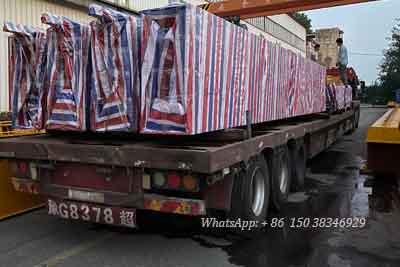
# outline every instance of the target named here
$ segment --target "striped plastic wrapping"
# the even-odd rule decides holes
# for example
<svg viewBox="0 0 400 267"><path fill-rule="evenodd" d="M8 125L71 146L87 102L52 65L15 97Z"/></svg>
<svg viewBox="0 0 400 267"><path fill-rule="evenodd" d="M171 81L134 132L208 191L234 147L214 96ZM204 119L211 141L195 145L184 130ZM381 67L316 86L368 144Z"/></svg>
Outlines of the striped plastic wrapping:
<svg viewBox="0 0 400 267"><path fill-rule="evenodd" d="M334 104L333 104L335 108L334 110L343 110L347 108L351 107L352 99L352 90L350 86L347 87L343 85L337 85L334 83L329 83L328 86L329 94L333 99Z"/></svg>
<svg viewBox="0 0 400 267"><path fill-rule="evenodd" d="M333 84L327 84L326 89L326 101L327 111L331 112L332 113L338 110L337 104L338 105L336 97L335 85Z"/></svg>
<svg viewBox="0 0 400 267"><path fill-rule="evenodd" d="M351 107L352 103L352 96L353 98L352 93L352 89L349 85L347 88L344 88L345 92L345 108L347 108Z"/></svg>
<svg viewBox="0 0 400 267"><path fill-rule="evenodd" d="M251 33L207 12L189 5L183 5L143 11L141 90L141 113L140 132L147 133L185 134L189 135L246 125L246 111L250 111L252 123L258 123L324 111L326 107L325 82L326 73L323 67L292 52Z"/></svg>
<svg viewBox="0 0 400 267"><path fill-rule="evenodd" d="M90 59L92 68L92 84L90 87L90 120L91 130L96 131L138 131L140 83L139 66L140 25L141 19L130 15L105 8L95 4L89 5L89 15L97 17L99 19L90 23L91 37L91 55Z"/></svg>
<svg viewBox="0 0 400 267"><path fill-rule="evenodd" d="M3 30L13 34L9 39L9 85L10 107L12 111L12 124L14 128L42 128L43 118L43 112L42 107L45 106L45 102L44 71L44 67L46 63L46 36L43 30L27 26L20 25L5 21Z"/></svg>
<svg viewBox="0 0 400 267"><path fill-rule="evenodd" d="M49 82L49 91L47 97L47 119L45 125L46 129L66 130L75 131L85 131L87 128L87 102L87 89L88 60L90 36L89 26L73 21L65 17L60 17L47 13L41 16L41 21L51 26L47 30L47 58L46 75Z"/></svg>

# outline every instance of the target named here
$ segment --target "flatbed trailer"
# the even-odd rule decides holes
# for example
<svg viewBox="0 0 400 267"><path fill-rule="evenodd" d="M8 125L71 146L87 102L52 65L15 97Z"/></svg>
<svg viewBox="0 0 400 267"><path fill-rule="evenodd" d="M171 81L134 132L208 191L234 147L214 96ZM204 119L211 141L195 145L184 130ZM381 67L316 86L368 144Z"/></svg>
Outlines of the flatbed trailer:
<svg viewBox="0 0 400 267"><path fill-rule="evenodd" d="M323 113L274 122L194 136L136 135L100 135L61 133L53 133L37 136L30 136L0 140L0 158L9 160L13 175L12 181L16 190L47 196L49 214L60 216L67 219L78 219L102 223L135 227L136 211L141 210L148 210L196 216L207 216L217 211L231 218L239 218L247 220L265 220L270 206L278 208L285 202L290 191L301 189L304 184L306 161L323 151L344 134L357 128L359 117L359 102L354 101L349 109L339 114L330 115Z"/></svg>

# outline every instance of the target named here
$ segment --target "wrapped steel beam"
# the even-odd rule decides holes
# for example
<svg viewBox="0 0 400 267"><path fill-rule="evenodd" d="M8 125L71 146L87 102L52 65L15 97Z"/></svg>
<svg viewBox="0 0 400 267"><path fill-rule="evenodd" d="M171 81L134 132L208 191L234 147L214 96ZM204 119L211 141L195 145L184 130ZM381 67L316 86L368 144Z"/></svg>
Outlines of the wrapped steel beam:
<svg viewBox="0 0 400 267"><path fill-rule="evenodd" d="M351 107L352 101L353 100L352 89L350 86L346 86L348 87L344 88L345 92L345 108L347 108Z"/></svg>
<svg viewBox="0 0 400 267"><path fill-rule="evenodd" d="M47 30L47 60L46 75L49 81L49 91L47 99L48 106L45 127L47 129L82 131L86 130L87 114L87 85L88 59L90 36L89 26L76 22L64 17L59 17L48 13L44 13L41 18L42 22L51 26Z"/></svg>
<svg viewBox="0 0 400 267"><path fill-rule="evenodd" d="M89 5L89 15L97 17L99 19L90 23L91 37L91 55L90 59L93 72L92 77L90 109L91 119L91 129L94 131L138 131L140 83L139 66L140 26L141 18L129 15L94 4Z"/></svg>
<svg viewBox="0 0 400 267"><path fill-rule="evenodd" d="M8 51L9 59L9 85L10 107L12 111L12 125L16 128L42 128L43 120L43 112L42 107L46 106L45 101L45 95L46 91L44 83L44 72L46 61L46 38L43 30L27 26L20 25L5 21L3 30L13 34L9 39L9 47Z"/></svg>
<svg viewBox="0 0 400 267"><path fill-rule="evenodd" d="M140 131L144 133L189 134L196 134L246 125L246 111L251 113L252 123L270 121L324 111L326 107L325 82L325 68L294 53L232 24L225 20L190 5L182 5L144 11L143 21L141 87L141 118Z"/></svg>

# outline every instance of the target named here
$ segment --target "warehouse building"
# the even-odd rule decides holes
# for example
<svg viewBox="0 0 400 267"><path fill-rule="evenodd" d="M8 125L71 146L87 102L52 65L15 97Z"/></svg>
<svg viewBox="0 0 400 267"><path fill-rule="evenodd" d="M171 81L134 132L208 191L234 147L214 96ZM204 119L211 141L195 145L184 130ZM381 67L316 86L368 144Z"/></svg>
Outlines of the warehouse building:
<svg viewBox="0 0 400 267"><path fill-rule="evenodd" d="M177 2L184 2L181 0L104 0L100 1L82 0L67 0L63 1L59 0L9 0L5 1L0 1L0 22L11 21L15 23L29 25L42 28L46 26L40 22L40 15L45 12L50 12L59 15L66 16L78 21L87 22L94 19L87 15L87 6L92 2L109 3L116 6L139 11L145 9L160 7ZM306 29L298 23L289 15L283 14L267 17L263 17L248 19L243 23L247 26L248 30L261 35L271 41L280 43L282 46L300 54L305 55L306 49ZM9 110L8 75L8 33L0 32L0 112L4 112ZM193 0L187 0L185 1L193 4L201 4L205 1Z"/></svg>
<svg viewBox="0 0 400 267"><path fill-rule="evenodd" d="M318 57L320 58L322 63L328 68L332 68L336 66L337 62L338 54L338 47L336 43L337 38L342 38L344 33L341 29L337 28L327 28L321 29L316 30L315 37L316 42L320 43L320 49Z"/></svg>

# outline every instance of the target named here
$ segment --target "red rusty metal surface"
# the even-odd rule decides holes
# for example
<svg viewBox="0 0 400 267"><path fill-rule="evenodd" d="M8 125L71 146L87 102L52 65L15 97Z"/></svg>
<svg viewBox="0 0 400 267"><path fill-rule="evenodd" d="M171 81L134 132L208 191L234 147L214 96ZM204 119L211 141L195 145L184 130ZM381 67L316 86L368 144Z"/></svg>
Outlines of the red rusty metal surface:
<svg viewBox="0 0 400 267"><path fill-rule="evenodd" d="M231 204L231 196L233 185L233 175L229 175L224 177L224 179L219 181L212 185L207 187L204 192L204 198L207 208L213 209L224 210L230 210Z"/></svg>
<svg viewBox="0 0 400 267"><path fill-rule="evenodd" d="M113 168L108 166L96 165L88 165L77 163L63 163L61 164L57 164L54 171L49 170L47 171L52 172L51 179L51 183L57 185L81 188L88 188L95 190L118 192L124 193L137 192L141 192L141 186L137 186L137 182L141 184L141 177L134 177L133 170L129 171L125 168L117 167Z"/></svg>
<svg viewBox="0 0 400 267"><path fill-rule="evenodd" d="M120 206L157 211L168 213L172 213L196 216L205 215L205 204L202 200L168 197L156 194L137 194L133 193L127 194L108 192L104 192L104 204L111 205L116 207ZM25 192L33 194L43 194L55 199L68 199L68 192L69 188L60 186L48 185L41 187L39 183L33 180L25 179L13 178L12 182L16 191ZM86 201L79 200L83 203L90 203Z"/></svg>

